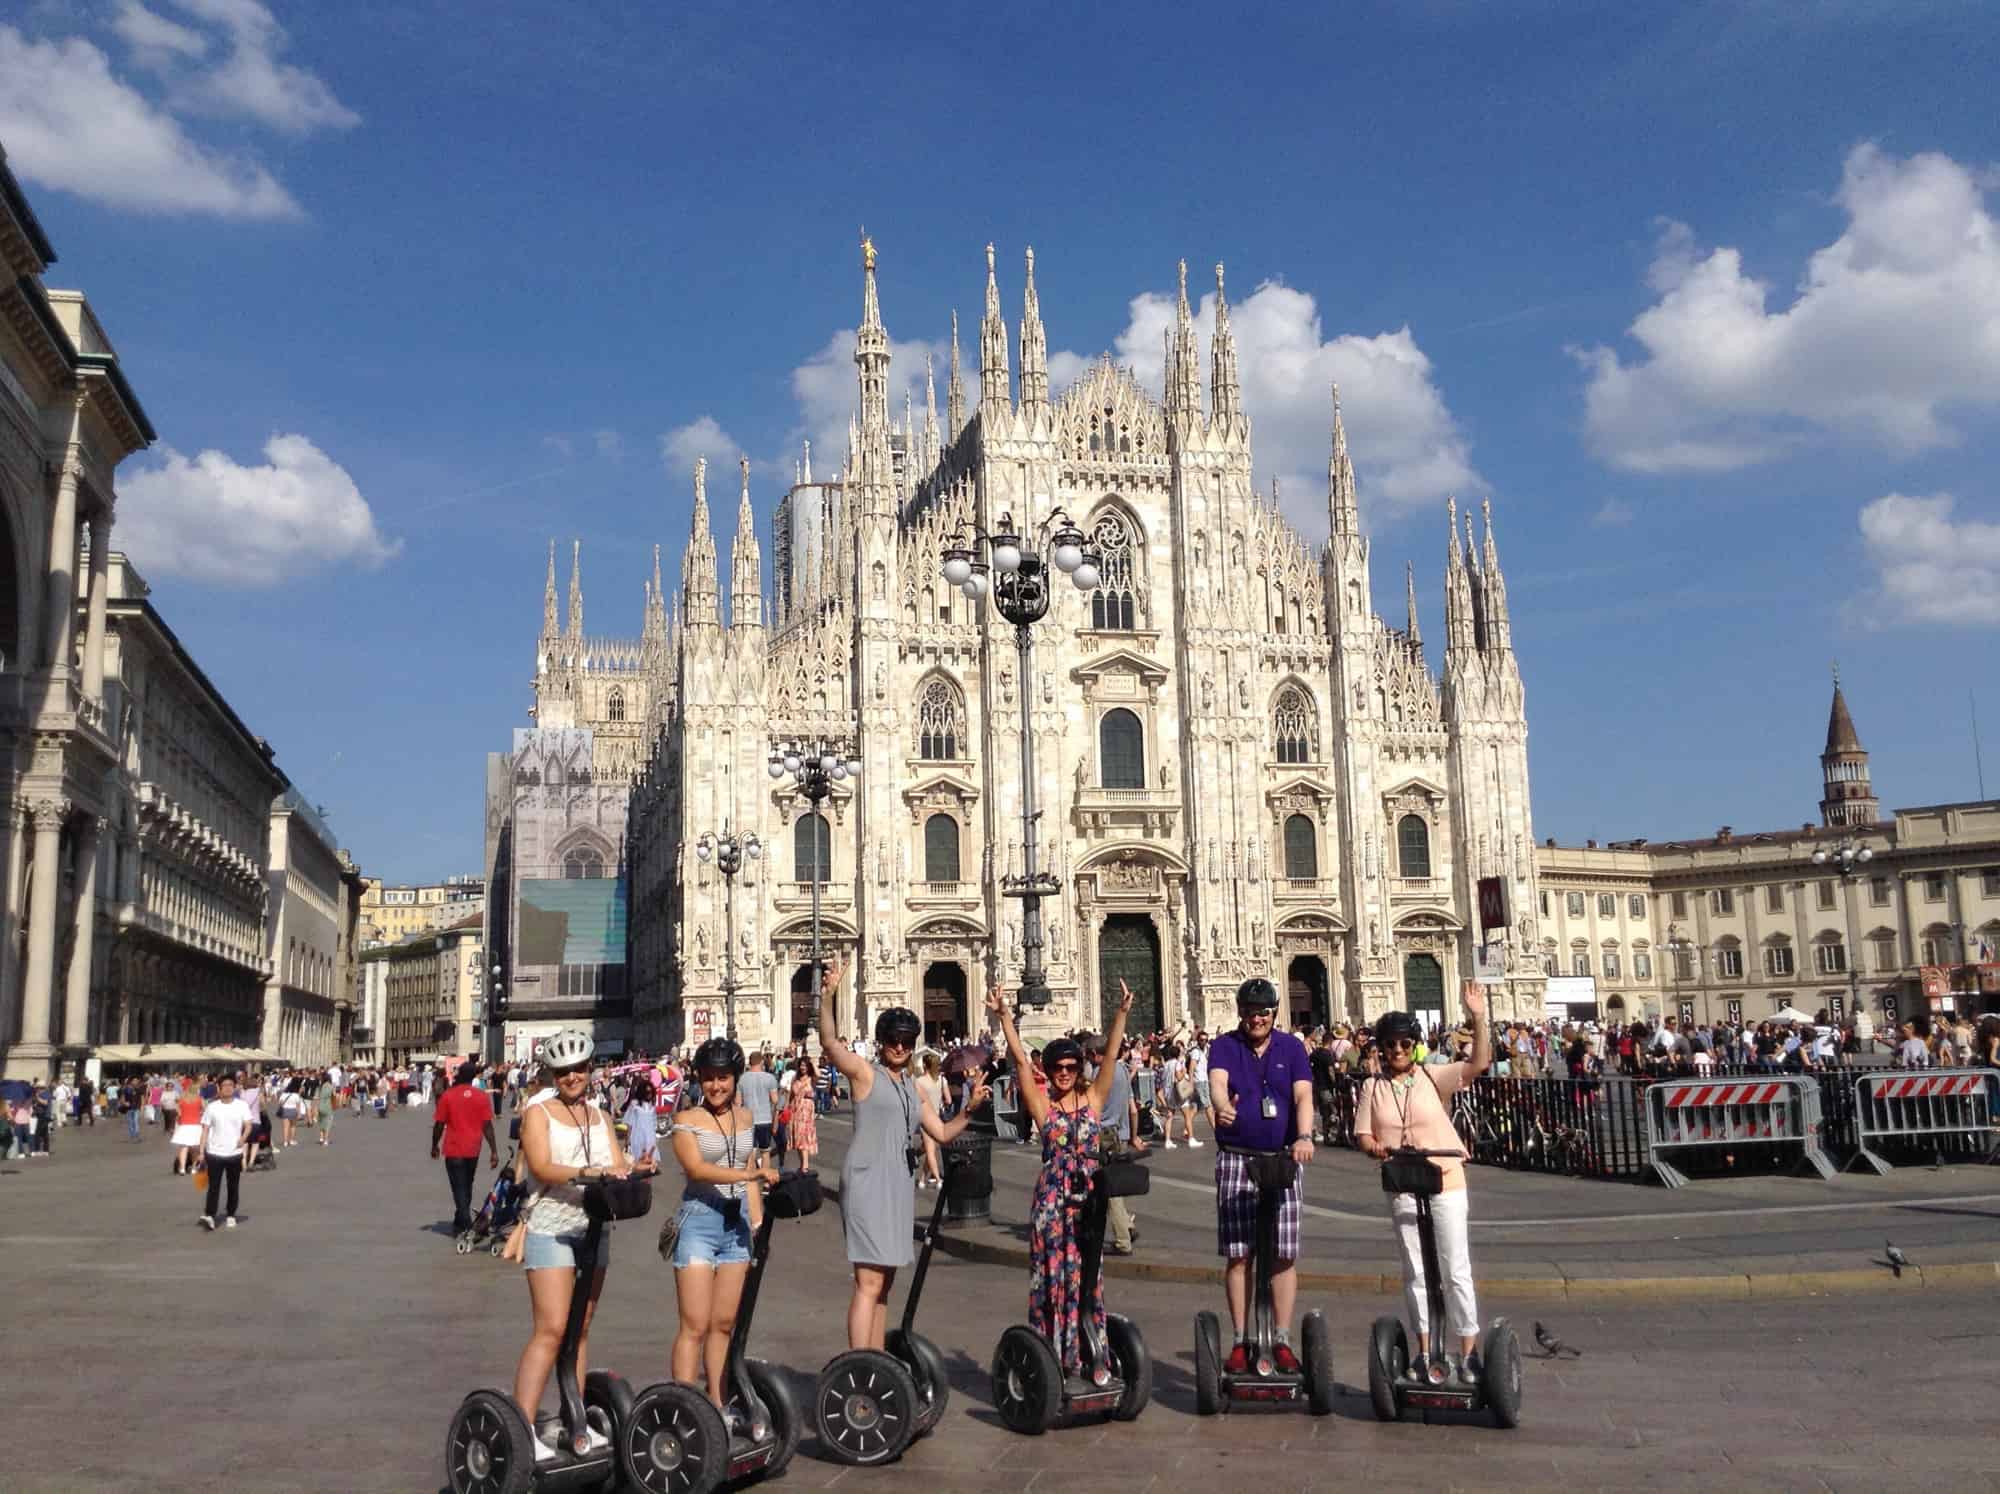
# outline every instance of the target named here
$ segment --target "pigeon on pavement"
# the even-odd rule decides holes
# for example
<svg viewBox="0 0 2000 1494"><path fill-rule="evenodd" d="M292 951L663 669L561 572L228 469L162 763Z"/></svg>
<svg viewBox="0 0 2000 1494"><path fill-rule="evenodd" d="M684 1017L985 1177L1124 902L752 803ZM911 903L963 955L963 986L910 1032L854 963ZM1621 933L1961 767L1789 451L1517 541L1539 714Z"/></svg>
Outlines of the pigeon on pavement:
<svg viewBox="0 0 2000 1494"><path fill-rule="evenodd" d="M1567 1344L1552 1334L1539 1320L1533 1323L1533 1333L1536 1342L1549 1358L1565 1357L1580 1358L1582 1351Z"/></svg>
<svg viewBox="0 0 2000 1494"><path fill-rule="evenodd" d="M1891 1242L1885 1241L1885 1258L1896 1278L1900 1279L1904 1267L1911 1263L1905 1253Z"/></svg>

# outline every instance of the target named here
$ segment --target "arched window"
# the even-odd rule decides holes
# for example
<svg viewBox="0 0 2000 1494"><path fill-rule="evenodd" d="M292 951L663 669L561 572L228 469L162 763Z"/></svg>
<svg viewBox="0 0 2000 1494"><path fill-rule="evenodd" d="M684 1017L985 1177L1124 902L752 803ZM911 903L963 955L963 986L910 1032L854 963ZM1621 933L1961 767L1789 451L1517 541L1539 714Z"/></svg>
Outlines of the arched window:
<svg viewBox="0 0 2000 1494"><path fill-rule="evenodd" d="M1313 879L1317 877L1317 843L1316 826L1309 816L1295 813L1287 817L1284 824L1285 875L1294 880Z"/></svg>
<svg viewBox="0 0 2000 1494"><path fill-rule="evenodd" d="M917 751L920 758L926 760L957 760L964 735L964 707L959 693L950 681L935 675L924 686L918 701L917 720Z"/></svg>
<svg viewBox="0 0 2000 1494"><path fill-rule="evenodd" d="M1091 596L1091 624L1094 629L1130 631L1135 625L1136 576L1132 533L1123 520L1115 514L1106 514L1093 529L1092 542L1100 558L1100 584Z"/></svg>
<svg viewBox="0 0 2000 1494"><path fill-rule="evenodd" d="M622 722L626 719L625 710L625 702L622 689L614 688L609 695L607 707L607 716L610 721Z"/></svg>
<svg viewBox="0 0 2000 1494"><path fill-rule="evenodd" d="M1302 688L1294 684L1285 686L1277 698L1274 714L1274 732L1278 762L1296 764L1316 761L1318 752L1316 713L1310 699Z"/></svg>
<svg viewBox="0 0 2000 1494"><path fill-rule="evenodd" d="M795 880L801 883L830 881L830 829L824 817L817 813L806 813L795 824Z"/></svg>
<svg viewBox="0 0 2000 1494"><path fill-rule="evenodd" d="M592 846L584 844L573 848L565 854L563 861L563 878L568 879L602 879L605 874L604 862L600 853Z"/></svg>
<svg viewBox="0 0 2000 1494"><path fill-rule="evenodd" d="M1400 875L1406 879L1428 879L1431 875L1430 840L1427 822L1418 814L1406 814L1400 821L1398 827L1398 840Z"/></svg>
<svg viewBox="0 0 2000 1494"><path fill-rule="evenodd" d="M925 850L926 880L933 882L957 882L960 874L960 833L957 821L950 814L938 813L930 816L925 822Z"/></svg>
<svg viewBox="0 0 2000 1494"><path fill-rule="evenodd" d="M1142 789L1146 788L1144 733L1138 717L1128 710L1119 707L1106 713L1100 721L1100 783L1105 789Z"/></svg>

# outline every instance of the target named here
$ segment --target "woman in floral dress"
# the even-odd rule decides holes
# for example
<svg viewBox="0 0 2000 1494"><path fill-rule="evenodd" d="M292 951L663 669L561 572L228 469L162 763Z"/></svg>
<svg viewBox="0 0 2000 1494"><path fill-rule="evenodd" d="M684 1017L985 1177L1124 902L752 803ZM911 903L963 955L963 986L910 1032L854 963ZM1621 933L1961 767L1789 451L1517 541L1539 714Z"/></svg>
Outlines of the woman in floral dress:
<svg viewBox="0 0 2000 1494"><path fill-rule="evenodd" d="M1084 1084L1082 1046L1070 1038L1051 1041L1040 1054L1049 1087L1023 1086L1023 1099L1042 1140L1042 1167L1034 1188L1030 1226L1029 1326L1054 1346L1066 1377L1083 1374L1079 1315L1087 1310L1102 1343L1106 1319L1101 1276L1087 1305L1082 1302L1082 1255L1077 1233L1078 1210L1070 1201L1085 1194L1100 1167L1099 1123L1115 1074L1111 1062L1101 1065L1095 1078ZM1006 999L996 990L988 996L987 1011L999 1019L1017 1074L1028 1072L1027 1057ZM1134 996L1121 980L1121 1000L1105 1040L1106 1053L1117 1053Z"/></svg>

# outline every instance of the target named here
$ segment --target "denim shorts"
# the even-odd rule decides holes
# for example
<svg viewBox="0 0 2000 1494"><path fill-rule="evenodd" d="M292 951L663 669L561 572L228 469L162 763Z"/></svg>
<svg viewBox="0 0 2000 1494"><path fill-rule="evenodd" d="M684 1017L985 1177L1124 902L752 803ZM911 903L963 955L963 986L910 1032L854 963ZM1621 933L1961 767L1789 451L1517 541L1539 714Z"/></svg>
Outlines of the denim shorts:
<svg viewBox="0 0 2000 1494"><path fill-rule="evenodd" d="M524 1269L565 1268L574 1270L579 1267L578 1253L584 1246L586 1235L583 1231L567 1234L540 1234L530 1231L526 1237L523 1263ZM596 1265L601 1269L609 1266L610 1233L607 1228L600 1234Z"/></svg>
<svg viewBox="0 0 2000 1494"><path fill-rule="evenodd" d="M694 1265L715 1266L747 1264L751 1261L751 1229L746 1206L739 1201L733 1228L725 1223L722 1209L704 1200L688 1199L681 1204L679 1214L679 1232L675 1245L672 1264L676 1270Z"/></svg>

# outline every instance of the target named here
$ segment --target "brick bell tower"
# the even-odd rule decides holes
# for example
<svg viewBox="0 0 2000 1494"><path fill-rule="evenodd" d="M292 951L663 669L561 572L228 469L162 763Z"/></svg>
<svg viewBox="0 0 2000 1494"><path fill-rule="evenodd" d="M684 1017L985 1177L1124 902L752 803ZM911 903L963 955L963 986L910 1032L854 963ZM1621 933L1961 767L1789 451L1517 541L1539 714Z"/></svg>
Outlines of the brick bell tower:
<svg viewBox="0 0 2000 1494"><path fill-rule="evenodd" d="M1880 819L1880 804L1871 787L1867 751L1862 747L1841 688L1836 665L1825 748L1821 756L1824 792L1820 805L1823 825L1832 828L1872 824Z"/></svg>

